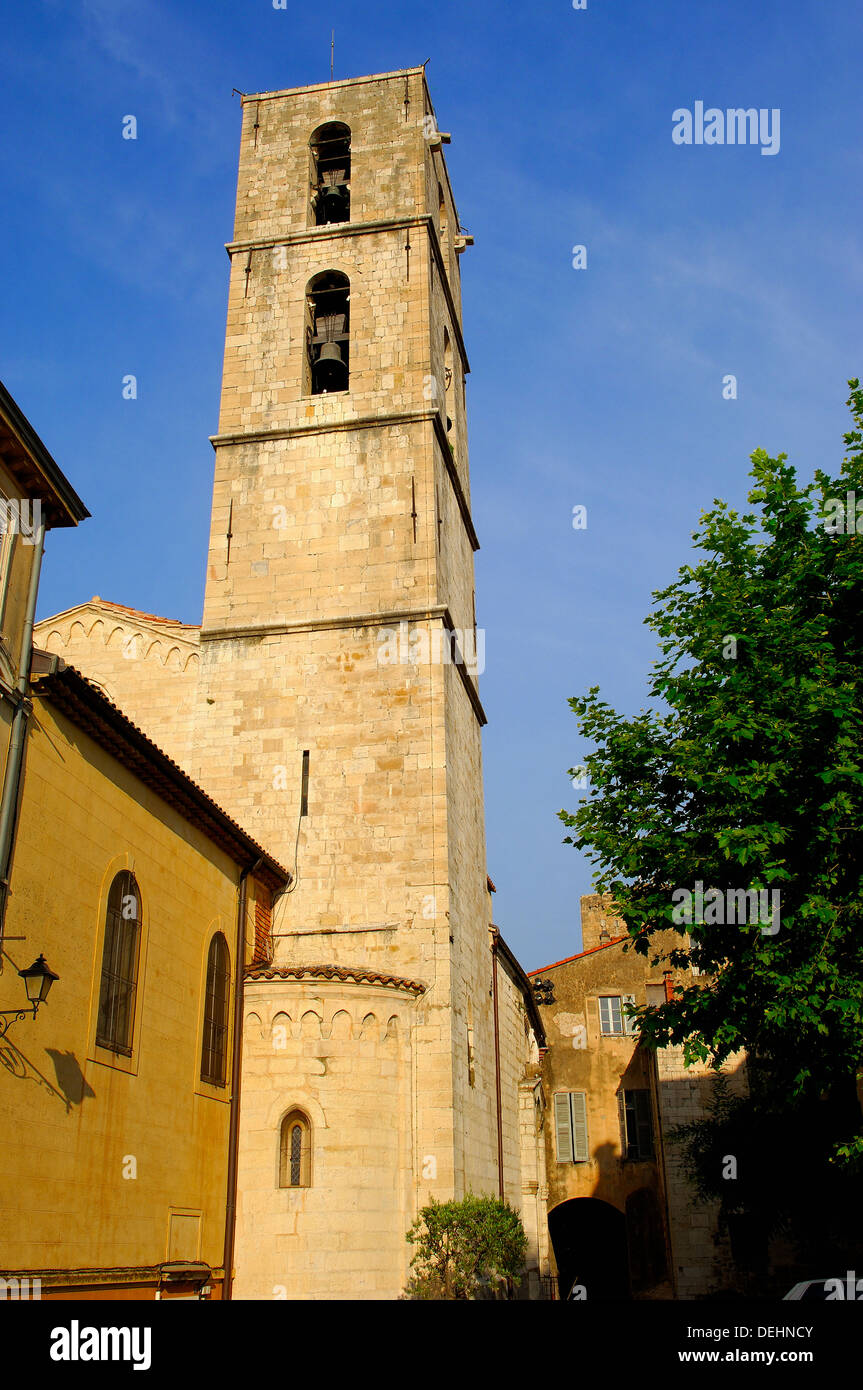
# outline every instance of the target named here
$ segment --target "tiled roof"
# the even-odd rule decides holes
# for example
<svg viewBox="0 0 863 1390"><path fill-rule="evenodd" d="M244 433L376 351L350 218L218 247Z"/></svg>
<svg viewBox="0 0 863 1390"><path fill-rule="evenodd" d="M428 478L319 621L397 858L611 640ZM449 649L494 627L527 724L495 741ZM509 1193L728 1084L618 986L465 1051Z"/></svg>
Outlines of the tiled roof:
<svg viewBox="0 0 863 1390"><path fill-rule="evenodd" d="M33 669L33 693L49 700L80 728L190 822L198 827L239 865L260 860L257 876L274 891L282 891L292 880L292 875L277 862L161 749L105 696L103 692L76 669L59 658L34 648Z"/></svg>
<svg viewBox="0 0 863 1390"><path fill-rule="evenodd" d="M423 983L361 968L342 967L331 964L278 967L268 966L254 966L246 971L246 980L257 981L292 978L300 980L307 976L313 979L323 979L362 984L377 984L406 991L418 995L425 993L427 987Z"/></svg>
<svg viewBox="0 0 863 1390"><path fill-rule="evenodd" d="M90 602L136 618L157 623L188 628L199 629L201 625L183 622L183 620L165 617L148 613L104 599L99 596L93 596Z"/></svg>
<svg viewBox="0 0 863 1390"><path fill-rule="evenodd" d="M532 977L543 972L566 964L584 957L595 952L606 949L628 939L628 933L610 940L598 946L584 950L572 956L542 967L528 971L528 975Z"/></svg>

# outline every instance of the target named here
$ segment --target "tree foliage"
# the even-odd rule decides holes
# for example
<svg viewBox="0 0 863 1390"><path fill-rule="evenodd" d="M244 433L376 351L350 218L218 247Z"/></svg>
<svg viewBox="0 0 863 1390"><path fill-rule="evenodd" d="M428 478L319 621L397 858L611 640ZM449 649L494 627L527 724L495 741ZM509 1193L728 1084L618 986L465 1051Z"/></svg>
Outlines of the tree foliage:
<svg viewBox="0 0 863 1390"><path fill-rule="evenodd" d="M856 531L858 497L863 534L863 389L851 380L852 429L845 434L846 456L834 475L819 470L804 487L784 454L772 459L761 449L752 454L750 510L742 515L717 499L694 535L695 563L682 567L675 582L657 593L647 623L658 636L661 654L649 679L649 708L628 719L602 701L598 687L570 701L583 736L597 747L583 760L590 791L575 813L561 812L571 843L589 853L598 890L611 894L638 953L651 952L657 931L675 930L681 939L667 963L701 970L667 1004L640 1011L641 1035L652 1046L683 1043L687 1060L721 1061L743 1048L769 1073L777 1103L807 1104L860 1073L863 1018L863 536ZM713 924L705 911L689 926L674 921L672 893L700 882L707 888L780 891L780 930L769 936L758 925ZM834 1135L837 1159L849 1161L863 1155L859 1109L856 1125ZM846 525L834 525L840 501Z"/></svg>
<svg viewBox="0 0 863 1390"><path fill-rule="evenodd" d="M528 1243L519 1216L506 1202L470 1194L461 1200L441 1203L434 1200L420 1212L405 1238L416 1249L410 1264L414 1272L405 1291L405 1297L413 1299L474 1299L485 1288L493 1288L509 1281L518 1284Z"/></svg>

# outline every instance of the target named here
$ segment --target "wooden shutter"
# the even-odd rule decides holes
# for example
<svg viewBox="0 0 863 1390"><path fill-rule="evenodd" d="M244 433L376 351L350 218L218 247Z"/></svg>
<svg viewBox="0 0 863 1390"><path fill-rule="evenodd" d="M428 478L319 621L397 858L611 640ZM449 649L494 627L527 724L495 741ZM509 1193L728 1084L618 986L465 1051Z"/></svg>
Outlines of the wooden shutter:
<svg viewBox="0 0 863 1390"><path fill-rule="evenodd" d="M581 1092L575 1092L570 1095L572 1118L573 1158L574 1162L585 1162L589 1160L587 1121L586 1094Z"/></svg>
<svg viewBox="0 0 863 1390"><path fill-rule="evenodd" d="M557 1162L573 1162L573 1140L570 1107L570 1098L568 1093L557 1093L554 1097L554 1110L557 1156Z"/></svg>

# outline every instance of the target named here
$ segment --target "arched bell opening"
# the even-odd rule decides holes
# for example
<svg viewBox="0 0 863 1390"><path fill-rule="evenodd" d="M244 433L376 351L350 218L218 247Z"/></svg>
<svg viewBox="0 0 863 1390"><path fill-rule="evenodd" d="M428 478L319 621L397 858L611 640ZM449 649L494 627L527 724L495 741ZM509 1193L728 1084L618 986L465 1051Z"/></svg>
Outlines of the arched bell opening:
<svg viewBox="0 0 863 1390"><path fill-rule="evenodd" d="M325 272L311 279L306 291L307 309L307 369L306 394L319 395L346 391L349 385L350 367L349 359L350 339L350 282L346 276L338 272Z"/></svg>
<svg viewBox="0 0 863 1390"><path fill-rule="evenodd" d="M351 132L348 126L340 122L330 122L318 128L310 139L311 166L311 196L310 200L311 220L316 226L350 221Z"/></svg>

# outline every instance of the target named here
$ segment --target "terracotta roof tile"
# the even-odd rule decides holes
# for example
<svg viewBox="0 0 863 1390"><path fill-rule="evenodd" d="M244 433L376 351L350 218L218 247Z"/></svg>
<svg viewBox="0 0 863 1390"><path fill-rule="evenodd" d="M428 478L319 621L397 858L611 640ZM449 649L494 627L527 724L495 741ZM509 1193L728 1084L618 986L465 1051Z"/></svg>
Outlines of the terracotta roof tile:
<svg viewBox="0 0 863 1390"><path fill-rule="evenodd" d="M533 976L584 957L597 951L606 949L629 938L626 934L610 940L598 946L584 950L574 955L542 967L527 972L528 976Z"/></svg>
<svg viewBox="0 0 863 1390"><path fill-rule="evenodd" d="M168 618L139 610L104 599L99 596L93 596L91 602L124 614L151 622L196 629L200 629L200 624L187 623L180 619Z"/></svg>
<svg viewBox="0 0 863 1390"><path fill-rule="evenodd" d="M278 967L263 967L254 965L246 971L246 979L257 981L294 978L300 980L306 976L315 979L337 980L341 982L351 981L360 984L378 984L407 991L419 995L426 992L426 985L420 982L361 968L341 967L331 964Z"/></svg>

